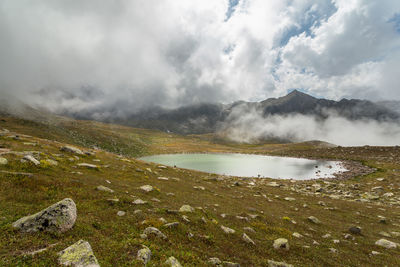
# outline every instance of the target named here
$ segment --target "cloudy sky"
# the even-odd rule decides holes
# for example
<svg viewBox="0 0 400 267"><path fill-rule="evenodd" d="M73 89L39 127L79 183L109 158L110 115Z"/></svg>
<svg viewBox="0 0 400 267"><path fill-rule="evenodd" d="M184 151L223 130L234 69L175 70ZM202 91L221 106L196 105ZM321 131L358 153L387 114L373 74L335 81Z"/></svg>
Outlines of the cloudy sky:
<svg viewBox="0 0 400 267"><path fill-rule="evenodd" d="M1 0L0 5L0 92L4 95L15 95L27 101L44 104L53 109L64 107L68 108L112 106L126 106L137 108L147 105L177 106L197 102L231 102L239 99L257 101L286 94L291 89L300 89L315 96L336 99L345 98L384 99L400 99L400 0L173 0Z"/></svg>

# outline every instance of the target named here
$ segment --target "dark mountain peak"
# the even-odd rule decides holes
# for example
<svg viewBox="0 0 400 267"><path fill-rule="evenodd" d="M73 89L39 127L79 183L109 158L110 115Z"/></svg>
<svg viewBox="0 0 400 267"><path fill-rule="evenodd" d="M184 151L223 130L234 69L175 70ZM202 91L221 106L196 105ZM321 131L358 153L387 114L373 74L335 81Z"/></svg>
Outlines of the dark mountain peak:
<svg viewBox="0 0 400 267"><path fill-rule="evenodd" d="M287 99L294 99L292 98L299 99L310 99L316 100L316 98L312 96L302 92L295 89L296 90L294 90L285 96L280 98Z"/></svg>

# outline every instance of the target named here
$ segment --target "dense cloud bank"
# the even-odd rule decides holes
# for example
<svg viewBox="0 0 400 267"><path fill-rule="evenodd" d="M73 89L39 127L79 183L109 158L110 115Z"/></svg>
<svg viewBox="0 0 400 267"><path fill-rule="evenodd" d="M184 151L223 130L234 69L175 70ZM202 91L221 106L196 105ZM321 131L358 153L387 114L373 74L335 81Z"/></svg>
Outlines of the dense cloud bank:
<svg viewBox="0 0 400 267"><path fill-rule="evenodd" d="M121 113L153 105L172 107L203 102L221 102L228 103L239 99L255 101L283 95L291 88L300 88L313 95L333 99L343 98L399 99L398 72L400 61L400 1L396 0L273 0L269 1L261 0L217 1L211 0L116 0L57 1L49 0L2 0L0 4L0 94L9 93L32 103L47 107L54 111L68 110L73 112L111 110Z"/></svg>
<svg viewBox="0 0 400 267"><path fill-rule="evenodd" d="M400 145L400 122L379 121L367 119L359 120L352 120L339 116L333 112L327 110L326 113L327 118L323 119L319 117L311 115L294 114L286 115L269 115L265 117L258 111L254 109L251 110L240 107L232 111L225 122L220 125L219 133L235 142L254 143L264 140L272 140L270 139L298 142L316 140L323 141L338 145L347 146L360 146L365 145L388 146Z"/></svg>

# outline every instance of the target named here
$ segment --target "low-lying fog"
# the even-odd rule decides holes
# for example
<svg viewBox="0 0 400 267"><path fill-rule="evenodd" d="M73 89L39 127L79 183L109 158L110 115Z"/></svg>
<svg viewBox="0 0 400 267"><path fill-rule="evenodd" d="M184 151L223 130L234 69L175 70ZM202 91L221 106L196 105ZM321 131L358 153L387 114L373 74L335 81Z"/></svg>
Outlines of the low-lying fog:
<svg viewBox="0 0 400 267"><path fill-rule="evenodd" d="M365 145L384 146L391 146L400 145L400 123L386 122L380 122L372 120L357 120L355 121L340 117L332 113L329 114L327 119L323 120L311 115L294 114L292 115L272 115L264 117L256 110L248 111L243 113L241 109L235 109L229 116L227 122L222 124L221 129L227 137L234 141L248 143L253 143L264 139L284 139L297 142L315 140L323 141L342 146L361 146Z"/></svg>

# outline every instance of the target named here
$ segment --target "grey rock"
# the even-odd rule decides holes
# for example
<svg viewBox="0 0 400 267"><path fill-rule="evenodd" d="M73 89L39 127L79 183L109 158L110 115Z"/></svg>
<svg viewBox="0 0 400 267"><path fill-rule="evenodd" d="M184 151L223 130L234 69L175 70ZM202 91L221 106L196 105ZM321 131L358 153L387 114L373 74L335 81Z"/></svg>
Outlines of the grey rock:
<svg viewBox="0 0 400 267"><path fill-rule="evenodd" d="M175 257L172 256L168 258L165 262L166 265L173 267L182 267L182 266L179 262Z"/></svg>
<svg viewBox="0 0 400 267"><path fill-rule="evenodd" d="M283 238L279 238L275 240L273 244L274 249L279 250L289 250L289 246L290 247L287 239Z"/></svg>
<svg viewBox="0 0 400 267"><path fill-rule="evenodd" d="M350 233L360 235L361 233L361 228L356 226L352 226L354 227L350 227L349 230Z"/></svg>
<svg viewBox="0 0 400 267"><path fill-rule="evenodd" d="M4 165L8 164L8 160L6 158L2 157L0 157L0 165Z"/></svg>
<svg viewBox="0 0 400 267"><path fill-rule="evenodd" d="M98 169L100 168L96 165L87 163L80 163L76 165L79 167L84 167L90 169Z"/></svg>
<svg viewBox="0 0 400 267"><path fill-rule="evenodd" d="M313 216L309 216L311 217L308 217L308 220L313 223L316 224L320 224L321 223L320 220Z"/></svg>
<svg viewBox="0 0 400 267"><path fill-rule="evenodd" d="M170 228L176 228L179 224L179 222L172 222L170 223L164 224L163 227Z"/></svg>
<svg viewBox="0 0 400 267"><path fill-rule="evenodd" d="M60 265L70 266L83 267L100 267L100 266L94 254L90 245L87 241L81 240L76 243L72 245L64 250L58 253L59 257L58 261Z"/></svg>
<svg viewBox="0 0 400 267"><path fill-rule="evenodd" d="M240 264L239 263L235 263L227 261L223 261L223 266L230 267L240 267Z"/></svg>
<svg viewBox="0 0 400 267"><path fill-rule="evenodd" d="M71 146L64 146L60 148L61 151L66 152L73 153L81 155L85 154L81 151L81 150L75 147Z"/></svg>
<svg viewBox="0 0 400 267"><path fill-rule="evenodd" d="M209 264L214 265L221 265L222 263L220 259L215 257L213 257L209 259L208 262Z"/></svg>
<svg viewBox="0 0 400 267"><path fill-rule="evenodd" d="M226 227L222 225L221 224L221 229L225 232L223 233L230 234L234 234L235 232L235 230L228 227Z"/></svg>
<svg viewBox="0 0 400 267"><path fill-rule="evenodd" d="M143 245L143 248L138 251L137 256L137 260L142 261L145 266L150 260L152 255L152 254L151 250L146 246Z"/></svg>
<svg viewBox="0 0 400 267"><path fill-rule="evenodd" d="M284 200L288 201L292 202L290 201L294 201L297 199L290 197L285 197Z"/></svg>
<svg viewBox="0 0 400 267"><path fill-rule="evenodd" d="M101 191L112 193L115 191L111 189L102 185L100 185L96 187L96 190Z"/></svg>
<svg viewBox="0 0 400 267"><path fill-rule="evenodd" d="M132 203L136 205L142 205L147 203L147 201L143 201L142 199L137 199L132 202Z"/></svg>
<svg viewBox="0 0 400 267"><path fill-rule="evenodd" d="M248 232L255 233L256 231L251 227L245 227L242 229Z"/></svg>
<svg viewBox="0 0 400 267"><path fill-rule="evenodd" d="M119 211L116 213L118 214L116 215L121 217L126 215L126 212L124 211Z"/></svg>
<svg viewBox="0 0 400 267"><path fill-rule="evenodd" d="M301 238L304 236L299 233L295 232L291 235L297 238Z"/></svg>
<svg viewBox="0 0 400 267"><path fill-rule="evenodd" d="M391 241L385 239L381 239L377 241L376 240L375 245L376 245L389 249L396 249L398 245L395 243Z"/></svg>
<svg viewBox="0 0 400 267"><path fill-rule="evenodd" d="M255 242L245 233L244 232L242 236L242 240L243 240L247 243L254 245L255 245Z"/></svg>
<svg viewBox="0 0 400 267"><path fill-rule="evenodd" d="M167 239L167 236L164 234L158 229L154 227L147 227L143 232L143 234L146 234L147 236L154 235L159 238L163 239Z"/></svg>
<svg viewBox="0 0 400 267"><path fill-rule="evenodd" d="M76 206L73 200L69 198L63 200L54 204L47 208L35 214L24 217L20 219L13 223L13 227L20 230L24 232L36 232L40 231L53 232L65 232L73 227L75 223L77 217Z"/></svg>
<svg viewBox="0 0 400 267"><path fill-rule="evenodd" d="M150 185L144 185L140 187L140 189L146 192L150 192L154 190L154 188Z"/></svg>
<svg viewBox="0 0 400 267"><path fill-rule="evenodd" d="M189 205L183 205L179 210L179 212L194 212L194 208Z"/></svg>
<svg viewBox="0 0 400 267"><path fill-rule="evenodd" d="M27 155L23 157L23 159L28 161L32 163L37 166L40 165L40 162L31 155Z"/></svg>

